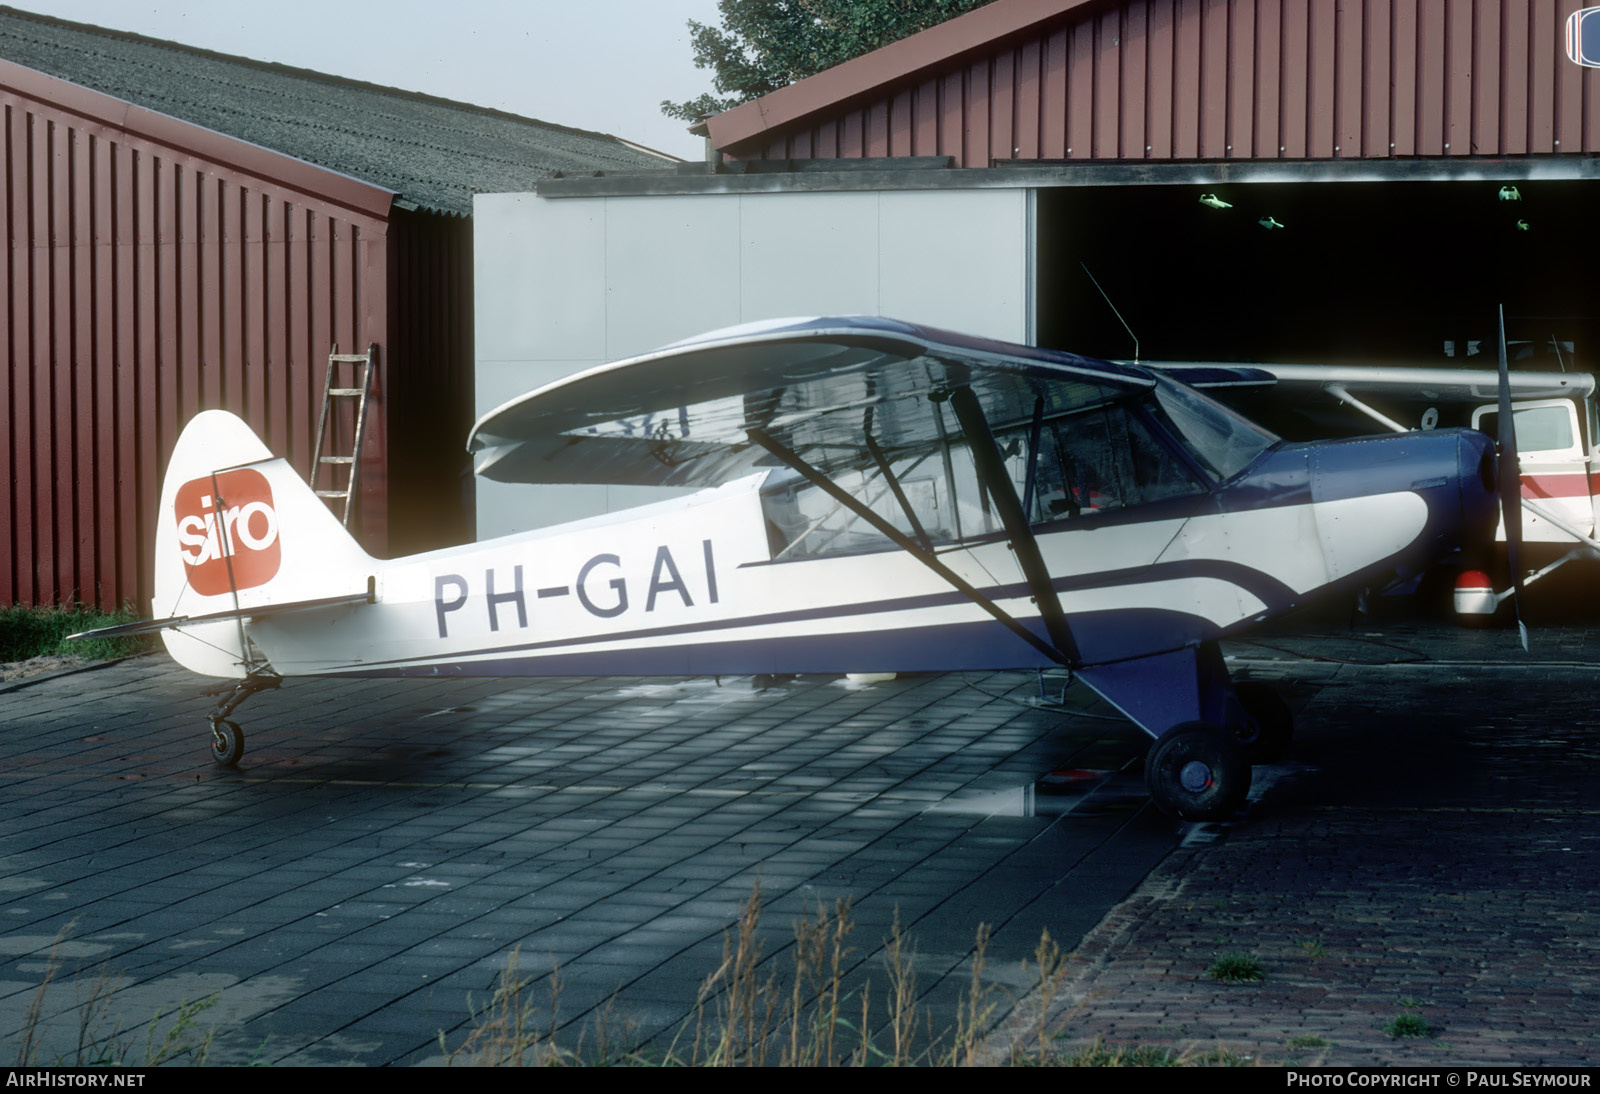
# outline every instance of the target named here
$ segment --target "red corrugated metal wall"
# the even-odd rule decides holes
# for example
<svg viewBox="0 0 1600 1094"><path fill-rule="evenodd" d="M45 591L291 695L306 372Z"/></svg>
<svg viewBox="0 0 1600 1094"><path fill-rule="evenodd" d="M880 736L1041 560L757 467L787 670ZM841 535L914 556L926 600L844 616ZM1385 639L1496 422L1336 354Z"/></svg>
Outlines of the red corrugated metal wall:
<svg viewBox="0 0 1600 1094"><path fill-rule="evenodd" d="M202 408L224 408L244 415L271 448L303 472L308 465L329 346L358 347L387 338L387 222L193 153L130 135L127 130L0 87L0 215L9 248L0 270L6 358L0 481L9 485L0 550L0 603L148 603L153 529L165 458L184 422ZM373 551L385 547L385 447L382 414L369 434L362 538ZM196 129L225 149L230 139Z"/></svg>
<svg viewBox="0 0 1600 1094"><path fill-rule="evenodd" d="M1600 79L1564 59L1563 23L1581 0L1126 0L1069 12L1043 33L1005 42L860 102L841 105L722 151L736 158L954 156L959 166L984 167L996 160L1151 160L1506 155L1600 151Z"/></svg>

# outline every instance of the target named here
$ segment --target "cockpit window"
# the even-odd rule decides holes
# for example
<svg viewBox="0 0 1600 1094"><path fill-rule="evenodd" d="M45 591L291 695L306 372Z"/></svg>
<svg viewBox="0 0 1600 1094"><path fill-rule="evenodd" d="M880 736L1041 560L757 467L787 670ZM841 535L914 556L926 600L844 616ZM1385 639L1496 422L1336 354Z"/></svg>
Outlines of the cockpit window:
<svg viewBox="0 0 1600 1094"><path fill-rule="evenodd" d="M1278 437L1211 399L1164 376L1158 376L1155 395L1158 412L1203 468L1219 481L1226 480L1245 468L1263 451L1278 441Z"/></svg>
<svg viewBox="0 0 1600 1094"><path fill-rule="evenodd" d="M1026 466L1021 459L1010 461L1019 496L1023 498L1031 522L1036 523L1113 511L1136 505L1202 492L1204 488L1169 448L1160 441L1126 403L1109 404L1042 423L1031 488L1025 477ZM1007 435L1026 444L1031 429Z"/></svg>
<svg viewBox="0 0 1600 1094"><path fill-rule="evenodd" d="M885 549L892 546L890 539L860 516L797 473L786 469L772 471L761 491L770 549L774 560ZM889 461L894 482L900 489L898 498L893 486L877 466L835 473L832 481L897 529L913 536L917 527L931 543L959 540L946 460L939 451L928 451ZM899 502L902 496L916 519L914 527Z"/></svg>

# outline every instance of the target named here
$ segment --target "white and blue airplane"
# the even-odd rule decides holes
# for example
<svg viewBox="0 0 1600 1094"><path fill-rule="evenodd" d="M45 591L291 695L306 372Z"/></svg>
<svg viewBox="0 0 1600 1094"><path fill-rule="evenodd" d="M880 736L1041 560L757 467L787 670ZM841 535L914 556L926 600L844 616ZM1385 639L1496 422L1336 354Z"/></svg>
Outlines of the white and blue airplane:
<svg viewBox="0 0 1600 1094"><path fill-rule="evenodd" d="M1460 429L1290 445L1191 388L1150 370L868 317L781 320L721 330L571 376L503 405L478 421L469 440L480 474L500 481L690 485L701 492L611 515L392 560L369 557L285 461L274 457L241 420L218 410L197 415L179 438L164 485L156 542L155 620L114 631L159 630L172 657L195 672L240 680L210 717L215 759L237 764L244 734L228 717L245 697L290 675L681 675L1067 669L1151 736L1146 783L1159 806L1188 820L1228 817L1246 800L1253 763L1281 752L1292 729L1287 705L1260 685L1232 684L1217 642L1318 597L1411 576L1466 540L1491 537L1497 517L1495 446L1482 432Z"/></svg>

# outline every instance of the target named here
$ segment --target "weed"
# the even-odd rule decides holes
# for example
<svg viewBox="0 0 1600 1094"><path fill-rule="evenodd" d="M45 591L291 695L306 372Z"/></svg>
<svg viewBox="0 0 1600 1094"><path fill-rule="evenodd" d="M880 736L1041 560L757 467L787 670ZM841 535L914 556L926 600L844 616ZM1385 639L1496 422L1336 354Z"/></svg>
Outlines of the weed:
<svg viewBox="0 0 1600 1094"><path fill-rule="evenodd" d="M855 951L847 944L852 928L849 897L836 901L831 917L826 909L819 907L815 919L803 918L794 924L795 942L792 953L794 970L788 1009L789 1042L781 1062L788 1066L816 1066L835 1061L837 1031L841 1026L842 980L848 958Z"/></svg>
<svg viewBox="0 0 1600 1094"><path fill-rule="evenodd" d="M140 618L128 605L116 613L108 614L81 605L73 608L16 606L0 609L0 662L20 661L48 654L73 654L92 659L104 659L123 656L151 648L152 642L149 636L88 640L70 643L65 642L67 635L87 630L125 624Z"/></svg>
<svg viewBox="0 0 1600 1094"><path fill-rule="evenodd" d="M956 1032L949 1059L945 1062L951 1065L974 1066L978 1064L978 1049L982 1032L988 1028L995 1006L991 998L991 990L983 986L981 981L985 966L990 930L987 924L980 924L977 934L975 953L973 958L967 997L958 1006ZM1049 939L1046 931L1042 939Z"/></svg>
<svg viewBox="0 0 1600 1094"><path fill-rule="evenodd" d="M1208 975L1223 983L1249 983L1258 982L1264 979L1264 972L1259 963L1253 955L1236 952L1219 954L1207 970Z"/></svg>
<svg viewBox="0 0 1600 1094"><path fill-rule="evenodd" d="M533 1066L563 1062L554 1041L557 1024L557 1003L560 987L558 970L551 973L548 986L550 1005L548 1022L538 1021L539 1009L529 989L533 979L521 976L519 948L511 951L489 1001L479 1009L468 1000L469 1013L475 1025L464 1042L452 1053L446 1049L444 1032L439 1033L440 1045L450 1065L460 1063L473 1066Z"/></svg>
<svg viewBox="0 0 1600 1094"><path fill-rule="evenodd" d="M21 1040L14 1066L23 1067L36 1065L41 1036L43 1029L42 1019L46 995L60 968L59 951L74 924L69 924L58 932L46 963L44 976L31 999L24 1017Z"/></svg>
<svg viewBox="0 0 1600 1094"><path fill-rule="evenodd" d="M1410 1009L1400 1013L1384 1026L1384 1031L1394 1039L1429 1037L1431 1033L1429 1026L1421 1014Z"/></svg>
<svg viewBox="0 0 1600 1094"><path fill-rule="evenodd" d="M1301 950L1310 957L1319 958L1327 956L1327 953L1320 941L1312 940L1314 941L1303 941L1298 944Z"/></svg>
<svg viewBox="0 0 1600 1094"><path fill-rule="evenodd" d="M712 1066L766 1066L771 1032L780 1009L776 997L776 973L769 973L764 981L759 971L764 949L757 934L762 906L762 892L757 884L743 906L734 931L725 933L721 965L703 981L698 998L690 1064ZM709 1003L714 1022L708 1035L704 1024Z"/></svg>
<svg viewBox="0 0 1600 1094"><path fill-rule="evenodd" d="M885 951L884 962L890 985L889 1002L893 1053L887 1062L898 1064L911 1063L911 1047L917 1024L918 999L916 991L916 975L914 965L915 949L903 933L897 913L891 931L890 939Z"/></svg>
<svg viewBox="0 0 1600 1094"><path fill-rule="evenodd" d="M1196 1054L1180 1061L1194 1066L1211 1067L1241 1067L1250 1066L1253 1060L1249 1057L1238 1054L1220 1045L1215 1048Z"/></svg>
<svg viewBox="0 0 1600 1094"><path fill-rule="evenodd" d="M851 901L845 899L802 918L793 924L792 978L784 985L773 962L765 962L760 930L764 899L758 885L743 904L737 921L725 933L720 964L702 981L694 1012L663 1049L612 1048L604 1033L609 1015L596 1022L593 1047L560 1048L556 1042L558 978L551 976L547 1020L529 1000L531 982L519 974L514 951L490 1001L480 1009L469 1005L472 1028L459 1048L449 1051L443 1031L438 1038L447 1063L502 1065L601 1063L664 1066L972 1065L978 1063L983 1036L995 1011L994 990L984 984L989 928L979 926L966 991L958 1004L955 1028L935 1037L919 1001L913 943L897 921L884 941L882 972L888 989L876 999L870 982L853 994L844 991L844 978L853 968ZM1061 952L1046 936L1040 942L1041 982L1051 991L1060 978ZM882 1023L881 1045L872 1031Z"/></svg>
<svg viewBox="0 0 1600 1094"><path fill-rule="evenodd" d="M195 1002L183 1000L171 1016L157 1010L145 1028L142 1052L136 1039L122 1036L112 1012L117 991L122 987L122 977L103 965L90 977L73 980L76 997L72 1010L77 1022L76 1049L72 1056L60 1055L46 1062L40 1059L46 1032L46 999L61 969L60 950L74 925L70 924L58 933L46 962L45 973L25 1013L14 1066L27 1067L48 1063L58 1066L158 1067L187 1057L192 1066L202 1066L207 1062L215 1034L215 1027L200 1031L199 1018L220 1000L220 994Z"/></svg>
<svg viewBox="0 0 1600 1094"><path fill-rule="evenodd" d="M1323 1037L1315 1035L1300 1035L1290 1039L1287 1043L1288 1047L1296 1049L1305 1048L1320 1048L1327 1047L1332 1043Z"/></svg>
<svg viewBox="0 0 1600 1094"><path fill-rule="evenodd" d="M119 1047L114 1055L95 1062L113 1063L117 1066L157 1067L187 1055L192 1066L203 1066L207 1061L216 1033L215 1027L209 1027L193 1042L190 1035L197 1030L199 1018L220 1001L220 992L205 999L193 1002L183 999L164 1035L160 1032L164 1015L158 1010L146 1027L143 1059L132 1057L126 1047Z"/></svg>
<svg viewBox="0 0 1600 1094"><path fill-rule="evenodd" d="M1064 956L1058 943L1052 940L1047 929L1041 931L1041 937L1034 953L1034 962L1038 977L1038 1043L1037 1054L1038 1062L1043 1064L1049 1056L1046 1038L1047 1018L1067 971Z"/></svg>
<svg viewBox="0 0 1600 1094"><path fill-rule="evenodd" d="M1181 1066L1182 1058L1170 1049L1159 1046L1132 1045L1128 1046L1106 1046L1097 1038L1092 1044L1042 1062L1055 1066L1074 1067L1164 1067Z"/></svg>

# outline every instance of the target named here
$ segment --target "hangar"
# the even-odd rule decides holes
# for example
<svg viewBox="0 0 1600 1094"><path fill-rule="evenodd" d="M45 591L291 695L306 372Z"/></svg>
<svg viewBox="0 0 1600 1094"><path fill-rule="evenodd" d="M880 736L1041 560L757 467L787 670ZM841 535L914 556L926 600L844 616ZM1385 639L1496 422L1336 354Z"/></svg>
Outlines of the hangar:
<svg viewBox="0 0 1600 1094"><path fill-rule="evenodd" d="M183 423L201 408L238 412L301 472L309 470L330 350L375 351L377 386L369 407L355 529L367 550L386 556L472 538L472 516L464 438L472 418L471 194L477 190L517 190L554 171L638 170L678 161L620 139L454 102L0 8L0 216L8 246L0 273L6 371L0 481L7 487L0 540L0 602L149 604L154 516L164 462Z"/></svg>
<svg viewBox="0 0 1600 1094"><path fill-rule="evenodd" d="M1445 365L1492 336L1494 304L1504 302L1512 337L1572 345L1578 367L1593 366L1600 314L1581 244L1595 229L1600 84L1563 55L1563 24L1578 0L1002 0L705 121L709 163L658 173L541 180L533 192L477 198L478 404L480 412L537 383L720 325L790 314L867 312L1115 358ZM632 494L479 484L479 536L628 503ZM532 244L571 255L558 280L517 255Z"/></svg>

